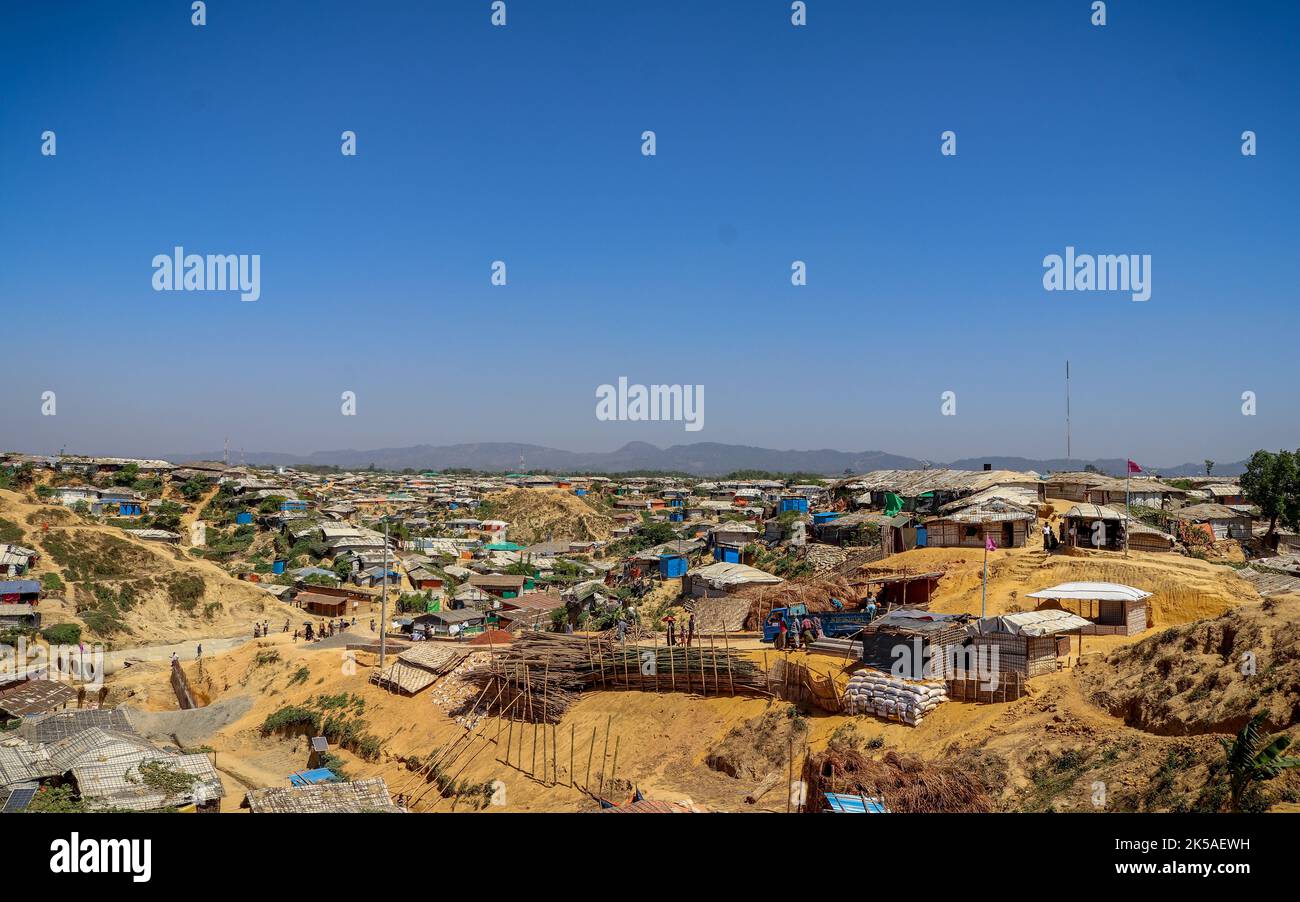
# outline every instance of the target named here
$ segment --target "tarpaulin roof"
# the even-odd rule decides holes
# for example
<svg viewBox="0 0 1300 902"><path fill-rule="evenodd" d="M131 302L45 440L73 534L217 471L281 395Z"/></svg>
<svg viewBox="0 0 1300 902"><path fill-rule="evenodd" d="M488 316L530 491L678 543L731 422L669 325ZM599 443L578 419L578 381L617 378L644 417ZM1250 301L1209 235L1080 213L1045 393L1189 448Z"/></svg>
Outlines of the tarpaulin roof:
<svg viewBox="0 0 1300 902"><path fill-rule="evenodd" d="M1071 600L1135 601L1149 597L1152 593L1126 585L1102 582L1066 582L1053 587L1025 594L1029 597L1052 600L1066 599Z"/></svg>
<svg viewBox="0 0 1300 902"><path fill-rule="evenodd" d="M991 633L1004 633L1023 636L1038 637L1076 630L1090 626L1091 622L1075 614L1062 610L1048 609L1050 610L1019 612L985 618L970 624L967 631L971 635L983 635Z"/></svg>

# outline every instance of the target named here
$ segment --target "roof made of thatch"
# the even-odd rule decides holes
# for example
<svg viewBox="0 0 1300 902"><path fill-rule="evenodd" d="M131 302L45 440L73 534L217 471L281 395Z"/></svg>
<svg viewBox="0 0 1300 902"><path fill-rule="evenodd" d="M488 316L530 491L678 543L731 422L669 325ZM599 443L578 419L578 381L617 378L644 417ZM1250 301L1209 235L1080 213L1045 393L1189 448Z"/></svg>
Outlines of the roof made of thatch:
<svg viewBox="0 0 1300 902"><path fill-rule="evenodd" d="M421 667L415 666L404 661L399 658L386 666L383 671L375 674L372 679L380 685L398 689L407 694L414 695L431 685L438 679L438 675Z"/></svg>
<svg viewBox="0 0 1300 902"><path fill-rule="evenodd" d="M392 802L385 782L381 777L370 780L334 783L322 783L306 786L274 787L250 790L246 798L246 804L253 813L400 813L404 811Z"/></svg>
<svg viewBox="0 0 1300 902"><path fill-rule="evenodd" d="M735 632L743 629L751 604L749 596L732 596L728 597L692 599L685 606L695 614L697 630L701 632Z"/></svg>

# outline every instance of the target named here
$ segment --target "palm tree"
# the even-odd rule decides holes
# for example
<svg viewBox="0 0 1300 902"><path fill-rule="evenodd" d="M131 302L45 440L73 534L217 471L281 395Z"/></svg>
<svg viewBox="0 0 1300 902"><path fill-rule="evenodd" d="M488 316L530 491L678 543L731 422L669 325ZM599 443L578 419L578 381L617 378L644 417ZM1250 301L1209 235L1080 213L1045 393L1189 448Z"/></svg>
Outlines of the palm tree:
<svg viewBox="0 0 1300 902"><path fill-rule="evenodd" d="M1233 811L1240 811L1243 798L1252 784L1272 779L1285 770L1300 767L1300 758L1284 756L1284 752L1290 744L1290 737L1283 735L1272 737L1270 741L1260 735L1260 728L1266 717L1262 712L1255 715L1242 729L1233 742L1220 738L1226 757L1226 768L1230 777L1231 807Z"/></svg>

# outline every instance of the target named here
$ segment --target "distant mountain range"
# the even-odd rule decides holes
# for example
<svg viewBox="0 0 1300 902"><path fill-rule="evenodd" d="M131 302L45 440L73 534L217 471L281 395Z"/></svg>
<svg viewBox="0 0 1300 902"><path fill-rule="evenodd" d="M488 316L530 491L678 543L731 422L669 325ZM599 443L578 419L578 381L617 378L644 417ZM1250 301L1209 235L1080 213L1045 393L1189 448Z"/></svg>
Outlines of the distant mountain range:
<svg viewBox="0 0 1300 902"><path fill-rule="evenodd" d="M575 452L528 444L506 443L482 443L439 446L425 444L399 448L321 451L305 455L265 452L244 452L243 459L251 465L332 465L347 469L364 469L373 464L378 469L446 470L455 467L490 472L550 471L559 473L653 471L683 472L698 476L719 476L739 470L816 473L832 476L882 469L915 469L942 467L978 470L989 464L995 469L1030 470L1041 472L1081 470L1090 465L1109 475L1124 475L1126 459L1038 459L1002 456L972 457L950 462L926 461L880 451L846 452L828 449L804 451L768 449L750 446L703 442L662 448L643 442L632 442L612 452ZM1204 474L1204 464L1187 463L1160 468L1143 462L1145 470L1170 477ZM1244 473L1245 461L1215 464L1215 475L1232 476ZM222 452L209 452L170 456L169 460L221 459Z"/></svg>

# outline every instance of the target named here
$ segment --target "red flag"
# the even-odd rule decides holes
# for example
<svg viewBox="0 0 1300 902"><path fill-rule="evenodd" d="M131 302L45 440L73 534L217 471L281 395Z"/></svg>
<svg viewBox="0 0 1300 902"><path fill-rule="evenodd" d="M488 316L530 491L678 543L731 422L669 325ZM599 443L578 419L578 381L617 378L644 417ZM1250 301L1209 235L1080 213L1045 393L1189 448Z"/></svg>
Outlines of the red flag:
<svg viewBox="0 0 1300 902"><path fill-rule="evenodd" d="M997 545L992 536L988 536L986 539L986 551L993 551L997 550Z"/></svg>
<svg viewBox="0 0 1300 902"><path fill-rule="evenodd" d="M1130 474L1143 472L1142 468L1136 463L1132 459L1127 460L1128 472Z"/></svg>

